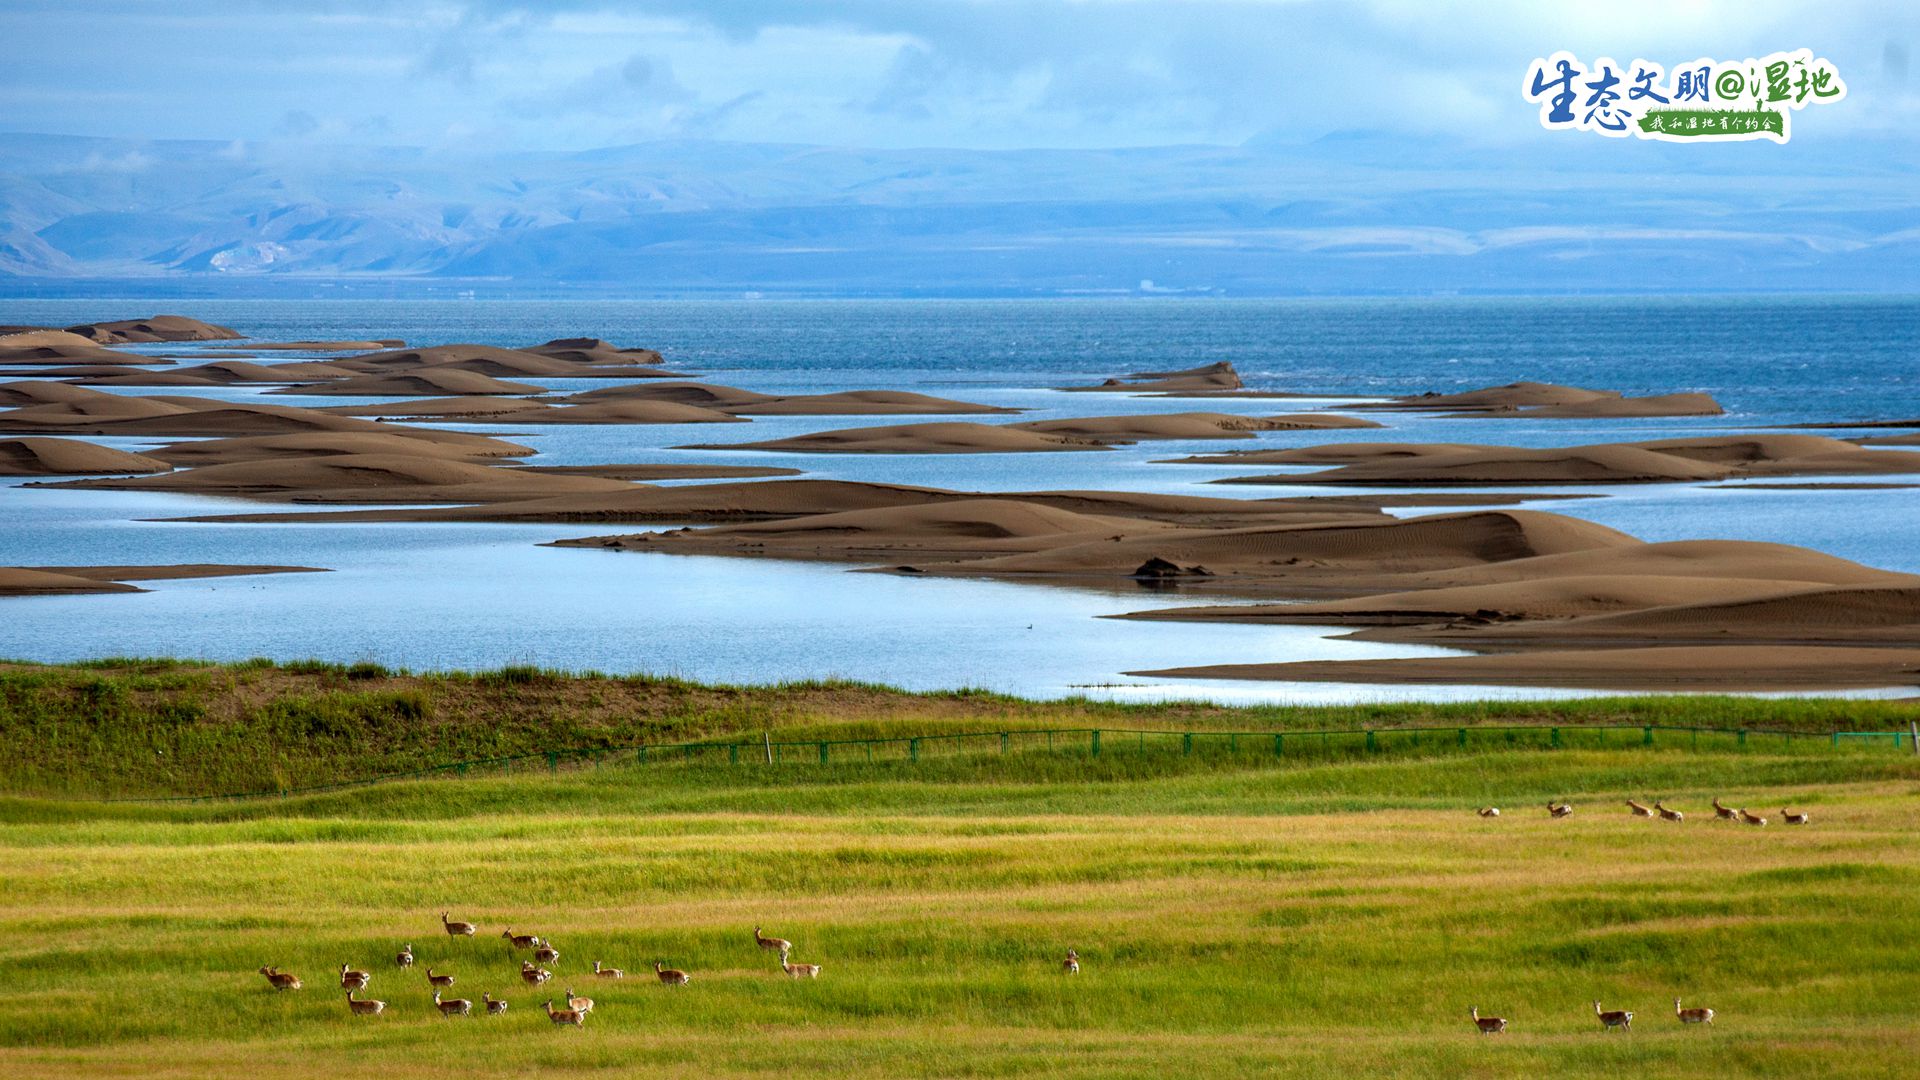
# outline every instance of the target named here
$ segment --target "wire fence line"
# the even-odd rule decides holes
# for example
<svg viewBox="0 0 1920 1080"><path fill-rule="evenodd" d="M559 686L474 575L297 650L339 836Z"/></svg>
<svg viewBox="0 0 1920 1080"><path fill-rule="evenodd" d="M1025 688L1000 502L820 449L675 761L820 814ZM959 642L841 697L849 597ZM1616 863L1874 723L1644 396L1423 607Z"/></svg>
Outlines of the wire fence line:
<svg viewBox="0 0 1920 1080"><path fill-rule="evenodd" d="M1913 748L1909 732L1809 732L1772 729L1614 724L1553 725L1406 726L1320 730L1252 731L1192 731L1116 728L1015 729L875 738L710 741L564 749L466 760L327 783L214 794L107 798L96 801L112 803L179 803L287 797L335 792L395 781L569 771L615 765L685 764L783 766L916 763L928 758L1031 752L1069 753L1095 759L1116 754L1175 753L1183 756L1301 758L1365 755L1400 750L1463 750L1508 747L1522 749L1670 747L1734 750L1797 746Z"/></svg>

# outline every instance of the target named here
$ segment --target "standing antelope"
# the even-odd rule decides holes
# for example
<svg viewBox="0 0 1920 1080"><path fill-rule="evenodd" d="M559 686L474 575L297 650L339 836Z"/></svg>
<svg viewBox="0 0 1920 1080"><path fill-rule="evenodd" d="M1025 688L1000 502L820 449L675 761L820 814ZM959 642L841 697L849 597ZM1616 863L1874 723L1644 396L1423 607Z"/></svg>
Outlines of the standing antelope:
<svg viewBox="0 0 1920 1080"><path fill-rule="evenodd" d="M523 962L520 973L521 978L530 986L538 986L551 978L551 972L541 968L529 962Z"/></svg>
<svg viewBox="0 0 1920 1080"><path fill-rule="evenodd" d="M557 1010L553 1008L551 998L545 1004L546 1011L549 1018L556 1025L570 1024L576 1026L580 1026L584 1024L585 1013L573 1009Z"/></svg>
<svg viewBox="0 0 1920 1080"><path fill-rule="evenodd" d="M448 918L448 912L443 911L442 919L444 931L450 936L474 936L477 928L472 923L460 921L453 921Z"/></svg>
<svg viewBox="0 0 1920 1080"><path fill-rule="evenodd" d="M603 967L600 961L596 960L593 963L593 972L597 977L619 979L624 978L624 970L616 968Z"/></svg>
<svg viewBox="0 0 1920 1080"><path fill-rule="evenodd" d="M436 1007L443 1015L449 1017L470 1015L472 1002L468 999L456 999L442 1000L439 990L433 992L433 1001Z"/></svg>
<svg viewBox="0 0 1920 1080"><path fill-rule="evenodd" d="M1507 1019L1498 1017L1480 1017L1477 1011L1477 1006L1470 1006L1470 1014L1480 1034L1493 1034L1503 1032L1507 1025Z"/></svg>
<svg viewBox="0 0 1920 1080"><path fill-rule="evenodd" d="M386 1001L369 999L361 1000L355 999L353 990L349 989L346 993L347 1002L353 1015L378 1015L383 1011L386 1005Z"/></svg>
<svg viewBox="0 0 1920 1080"><path fill-rule="evenodd" d="M1755 815L1744 809L1740 809L1738 812L1742 822L1750 825L1764 827L1769 823L1767 817Z"/></svg>
<svg viewBox="0 0 1920 1080"><path fill-rule="evenodd" d="M1634 816L1647 817L1651 818L1655 813L1652 809L1631 799L1627 799L1626 804Z"/></svg>
<svg viewBox="0 0 1920 1080"><path fill-rule="evenodd" d="M542 940L536 935L522 935L514 934L509 928L504 930L500 936L510 941L513 948L531 949L542 945Z"/></svg>
<svg viewBox="0 0 1920 1080"><path fill-rule="evenodd" d="M1630 1011L1624 1010L1611 1010L1603 1011L1600 1006L1600 1002L1596 1000L1593 1004L1594 1010L1603 1026L1603 1030L1611 1030L1616 1028L1629 1031L1634 1014Z"/></svg>
<svg viewBox="0 0 1920 1080"><path fill-rule="evenodd" d="M302 983L299 977L291 973L282 972L271 966L264 966L259 969L259 973L265 976L275 991L296 990L301 989Z"/></svg>
<svg viewBox="0 0 1920 1080"><path fill-rule="evenodd" d="M568 1008L583 1013L591 1012L594 1008L594 1001L590 997L576 996L570 987L565 992L567 1000Z"/></svg>
<svg viewBox="0 0 1920 1080"><path fill-rule="evenodd" d="M497 1015L506 1012L509 1006L507 1001L499 999L493 999L489 992L483 992L483 999L486 1015Z"/></svg>
<svg viewBox="0 0 1920 1080"><path fill-rule="evenodd" d="M822 966L816 964L789 964L788 959L788 952L782 951L780 955L780 963L783 970L792 978L818 978Z"/></svg>
<svg viewBox="0 0 1920 1080"><path fill-rule="evenodd" d="M364 990L372 977L368 971L350 970L348 964L343 963L340 976L341 988L349 990Z"/></svg>
<svg viewBox="0 0 1920 1080"><path fill-rule="evenodd" d="M1573 807L1569 804L1562 803L1558 804L1550 801L1547 805L1551 817L1557 819L1569 817L1573 812Z"/></svg>
<svg viewBox="0 0 1920 1080"><path fill-rule="evenodd" d="M1665 808L1660 800L1656 800L1655 809L1661 818L1665 820L1678 823L1684 820L1684 812Z"/></svg>
<svg viewBox="0 0 1920 1080"><path fill-rule="evenodd" d="M1483 818L1496 818L1500 816L1500 812L1498 808L1493 806L1485 806L1476 811L1477 815Z"/></svg>
<svg viewBox="0 0 1920 1080"><path fill-rule="evenodd" d="M455 981L455 976L448 974L436 974L430 966L425 971L431 987L444 988L451 987Z"/></svg>
<svg viewBox="0 0 1920 1080"><path fill-rule="evenodd" d="M396 965L402 968L410 967L414 964L415 960L410 943L403 946L403 949L396 955L395 959Z"/></svg>
<svg viewBox="0 0 1920 1080"><path fill-rule="evenodd" d="M535 949L534 958L535 962L542 964L555 963L561 954L549 944L543 942Z"/></svg>
<svg viewBox="0 0 1920 1080"><path fill-rule="evenodd" d="M1724 820L1736 820L1740 812L1737 808L1724 806L1716 796L1712 801L1712 805L1717 817Z"/></svg>
<svg viewBox="0 0 1920 1080"><path fill-rule="evenodd" d="M757 944L762 950L776 951L784 954L790 952L792 948L792 942L776 937L764 937L761 932L762 928L757 925L754 929L754 936Z"/></svg>
<svg viewBox="0 0 1920 1080"><path fill-rule="evenodd" d="M1794 813L1782 807L1781 818L1786 825L1804 825L1810 822L1810 813Z"/></svg>
<svg viewBox="0 0 1920 1080"><path fill-rule="evenodd" d="M1706 1024L1711 1025L1715 1014L1715 1009L1701 1007L1681 1009L1681 999L1676 998L1674 1003L1676 1015L1682 1024Z"/></svg>
<svg viewBox="0 0 1920 1080"><path fill-rule="evenodd" d="M655 970L659 979L663 984L672 985L683 985L689 982L690 978L689 974L681 970L664 968L662 962L656 961Z"/></svg>
<svg viewBox="0 0 1920 1080"><path fill-rule="evenodd" d="M1066 953L1063 963L1063 974L1076 974L1080 971L1079 959L1076 950L1070 948Z"/></svg>

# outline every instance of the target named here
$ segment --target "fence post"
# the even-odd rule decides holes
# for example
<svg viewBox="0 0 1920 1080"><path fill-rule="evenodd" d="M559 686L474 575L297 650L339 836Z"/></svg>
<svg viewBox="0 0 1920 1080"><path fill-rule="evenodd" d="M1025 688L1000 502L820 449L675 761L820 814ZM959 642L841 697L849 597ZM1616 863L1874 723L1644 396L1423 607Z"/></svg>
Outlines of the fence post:
<svg viewBox="0 0 1920 1080"><path fill-rule="evenodd" d="M1836 748L1839 744L1839 731L1834 731L1831 736L1831 744Z"/></svg>
<svg viewBox="0 0 1920 1080"><path fill-rule="evenodd" d="M1920 721L1910 721L1911 745L1913 752L1916 756L1920 756Z"/></svg>
<svg viewBox="0 0 1920 1080"><path fill-rule="evenodd" d="M1742 748L1746 747L1747 733L1746 729L1740 729L1737 734L1737 745Z"/></svg>
<svg viewBox="0 0 1920 1080"><path fill-rule="evenodd" d="M1562 746L1561 732L1559 727L1554 727L1550 729L1550 745L1556 749Z"/></svg>
<svg viewBox="0 0 1920 1080"><path fill-rule="evenodd" d="M1652 725L1647 725L1643 727L1643 745L1649 746L1653 745L1654 740L1653 735L1654 729Z"/></svg>
<svg viewBox="0 0 1920 1080"><path fill-rule="evenodd" d="M1467 745L1467 729L1463 727L1458 729L1458 745L1464 749Z"/></svg>
<svg viewBox="0 0 1920 1080"><path fill-rule="evenodd" d="M819 762L824 765L829 763L829 745L825 740L818 743Z"/></svg>
<svg viewBox="0 0 1920 1080"><path fill-rule="evenodd" d="M1284 756L1284 735L1276 733L1274 737L1274 751L1276 756Z"/></svg>
<svg viewBox="0 0 1920 1080"><path fill-rule="evenodd" d="M1193 735L1191 732L1183 733L1183 755L1191 755L1193 746Z"/></svg>
<svg viewBox="0 0 1920 1080"><path fill-rule="evenodd" d="M1100 754L1101 748L1101 729L1093 729L1091 733L1091 755L1097 758Z"/></svg>
<svg viewBox="0 0 1920 1080"><path fill-rule="evenodd" d="M549 752L547 756L550 772L557 774L559 755L557 752Z"/></svg>
<svg viewBox="0 0 1920 1080"><path fill-rule="evenodd" d="M1000 733L1000 751L1003 755L1008 752L1009 740L1009 733L1004 731Z"/></svg>
<svg viewBox="0 0 1920 1080"><path fill-rule="evenodd" d="M730 764L737 765L739 762L739 743L734 743L729 745L730 757Z"/></svg>
<svg viewBox="0 0 1920 1080"><path fill-rule="evenodd" d="M1371 752L1377 749L1375 734L1374 729L1366 729L1365 734L1365 741L1366 749Z"/></svg>
<svg viewBox="0 0 1920 1080"><path fill-rule="evenodd" d="M916 762L919 760L920 739L916 737L909 739L910 760Z"/></svg>

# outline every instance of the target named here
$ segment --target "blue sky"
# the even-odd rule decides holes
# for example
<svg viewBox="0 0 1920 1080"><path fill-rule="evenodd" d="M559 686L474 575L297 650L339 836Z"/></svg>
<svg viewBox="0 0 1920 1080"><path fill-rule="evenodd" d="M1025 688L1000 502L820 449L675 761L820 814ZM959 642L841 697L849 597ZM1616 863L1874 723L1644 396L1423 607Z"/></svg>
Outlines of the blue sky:
<svg viewBox="0 0 1920 1080"><path fill-rule="evenodd" d="M2 0L0 36L12 44L0 76L0 128L95 136L566 150L675 138L794 142L859 147L1076 148L1238 143L1255 136L1306 141L1330 131L1364 129L1500 142L1544 137L1516 90L1527 61L1558 49L1674 63L1703 55L1737 58L1804 46L1836 62L1851 86L1851 101L1801 125L1829 135L1894 134L1920 125L1920 78L1913 72L1920 4L1677 0L1606 3L1227 0L680 0L542 3L351 0L302 4L255 0Z"/></svg>

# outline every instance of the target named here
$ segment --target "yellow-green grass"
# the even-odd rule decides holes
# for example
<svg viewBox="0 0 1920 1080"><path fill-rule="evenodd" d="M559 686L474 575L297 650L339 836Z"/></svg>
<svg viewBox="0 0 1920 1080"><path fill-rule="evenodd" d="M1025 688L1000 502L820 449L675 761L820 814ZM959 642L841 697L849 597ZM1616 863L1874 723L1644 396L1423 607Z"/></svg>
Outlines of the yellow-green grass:
<svg viewBox="0 0 1920 1080"><path fill-rule="evenodd" d="M656 764L547 775L403 783L288 799L166 805L0 798L0 1071L9 1075L234 1076L492 1076L669 1069L706 1078L786 1074L848 1076L1905 1076L1920 1055L1920 873L1920 764L1902 749L1810 745L1420 750L1324 759L1154 753L980 755L931 761L760 768ZM507 996L507 1016L445 1020L431 1009L424 968L453 971L461 997ZM523 989L502 927L550 936L562 953L550 988ZM334 978L342 961L371 970L386 1016L350 1017ZM796 943L796 961L824 964L819 981L789 981L750 935L755 924ZM569 986L599 1002L583 1029L554 1029L538 1009ZM1661 798L1690 812L1682 825L1628 816L1623 798ZM1713 794L1776 818L1763 829L1712 820ZM1639 1014L1631 1033L1605 1035L1591 1012L1593 999ZM254 970L268 963L300 973L306 989L276 994ZM1681 1027L1673 997L1720 1010L1713 1028ZM478 938L451 940L438 929L441 909L481 924ZM647 970L656 958L694 973L687 987L661 987ZM1509 1034L1477 1036L1467 1006L1511 1019ZM587 974L594 958L628 969L620 983ZM1781 804L1812 812L1811 826L1782 827ZM1549 821L1544 802L1572 798L1574 817ZM402 974L390 957L409 941L420 963ZM1082 974L1059 972L1066 948L1080 951ZM1484 821L1471 810L1491 801L1505 813Z"/></svg>

